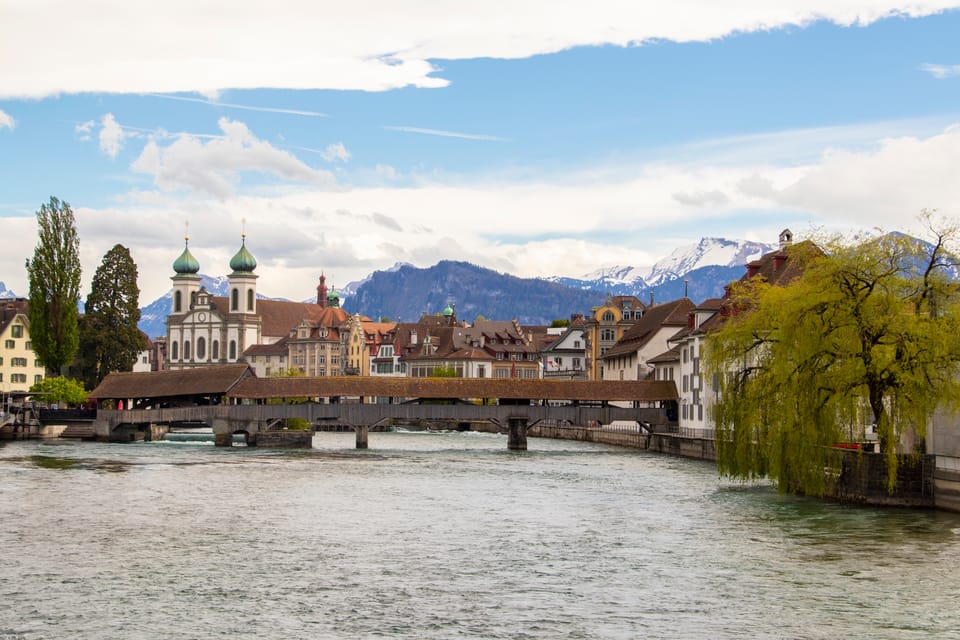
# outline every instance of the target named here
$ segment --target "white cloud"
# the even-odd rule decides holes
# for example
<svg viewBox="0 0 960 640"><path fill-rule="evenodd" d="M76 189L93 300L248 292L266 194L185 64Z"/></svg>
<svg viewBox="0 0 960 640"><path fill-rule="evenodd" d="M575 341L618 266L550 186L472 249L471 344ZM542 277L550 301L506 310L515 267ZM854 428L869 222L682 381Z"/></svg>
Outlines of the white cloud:
<svg viewBox="0 0 960 640"><path fill-rule="evenodd" d="M960 65L924 64L921 68L935 78L939 79L943 79L960 76Z"/></svg>
<svg viewBox="0 0 960 640"><path fill-rule="evenodd" d="M8 128L13 129L15 126L15 122L13 118L8 114L2 110L0 110L0 129L4 128Z"/></svg>
<svg viewBox="0 0 960 640"><path fill-rule="evenodd" d="M181 250L183 222L190 221L191 249L206 274L222 275L240 242L241 218L247 219L247 245L257 258L260 291L299 300L311 296L321 271L341 286L402 260L426 267L441 259L465 260L521 276L580 275L615 264L643 267L706 234L773 242L785 226L800 234L809 227L910 229L922 208L935 208L946 216L960 217L960 185L953 174L960 163L960 126L925 135L900 135L866 144L834 145L803 165L771 164L744 153L734 164L725 156L702 156L699 161L650 162L547 176L538 182L520 183L508 178L420 180L412 185L326 189L325 176L255 138L242 123L223 120L224 138L204 141L181 135L169 147L152 140L137 161L161 189L133 192L112 208L77 210L86 277L94 271L103 254L117 241L129 246L137 259L145 301L154 299L170 288L171 264ZM236 171L281 171L305 178L278 194L233 194L231 187ZM15 278L33 245L34 220L11 219L11 230L26 240L0 256L0 272L9 288L26 290ZM772 140L804 139L802 131L770 134ZM766 149L770 143L759 137L753 141L757 149ZM835 140L855 139L839 130ZM189 185L193 191L163 191Z"/></svg>
<svg viewBox="0 0 960 640"><path fill-rule="evenodd" d="M161 147L156 138L152 138L131 166L134 171L151 175L156 185L164 190L190 189L224 198L230 196L241 172L254 172L272 175L286 180L309 183L331 189L336 183L330 172L315 169L307 165L288 152L273 147L270 143L256 138L243 122L222 118L217 122L224 135L205 140L195 135L179 134L169 146Z"/></svg>
<svg viewBox="0 0 960 640"><path fill-rule="evenodd" d="M89 141L91 138L91 134L97 123L93 120L89 120L75 126L74 130L80 140L85 141Z"/></svg>
<svg viewBox="0 0 960 640"><path fill-rule="evenodd" d="M323 158L329 162L339 161L346 162L351 158L350 154L342 143L338 142L327 146L325 150L321 154Z"/></svg>
<svg viewBox="0 0 960 640"><path fill-rule="evenodd" d="M123 145L125 138L134 137L138 134L125 130L115 119L113 114L109 113L104 115L101 121L101 128L99 134L99 145L102 152L112 158L116 158Z"/></svg>
<svg viewBox="0 0 960 640"><path fill-rule="evenodd" d="M478 58L523 58L579 46L605 45L630 46L656 39L683 42L712 40L734 34L828 20L841 25L864 25L889 16L921 16L960 6L956 0L743 0L735 6L711 0L677 0L669 4L618 0L591 5L587 12L581 2L548 0L492 0L482 3L401 3L385 0L346 4L331 12L328 4L304 0L266 5L256 0L233 1L230 11L197 11L194 0L169 0L130 10L125 0L98 0L94 11L88 3L58 3L58 19L72 27L58 35L58 47L47 47L39 36L49 28L49 6L45 3L21 3L0 22L0 97L43 97L64 93L97 92L124 93L168 93L196 91L215 100L218 90L230 88L353 89L376 91L408 86L441 87L448 83L430 61ZM160 33L177 33L177 38L157 38Z"/></svg>

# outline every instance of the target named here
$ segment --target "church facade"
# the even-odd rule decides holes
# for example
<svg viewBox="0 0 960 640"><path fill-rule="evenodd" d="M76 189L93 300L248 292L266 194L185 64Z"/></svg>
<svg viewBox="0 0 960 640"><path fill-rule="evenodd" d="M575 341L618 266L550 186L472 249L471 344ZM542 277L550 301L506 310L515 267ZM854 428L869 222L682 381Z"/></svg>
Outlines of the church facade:
<svg viewBox="0 0 960 640"><path fill-rule="evenodd" d="M289 336L292 328L319 318L327 302L318 300L318 304L258 299L256 287L256 260L246 247L244 235L241 247L231 260L227 296L214 296L200 285L200 265L189 250L189 238L185 239L185 248L174 264L173 289L170 312L167 318L167 352L166 369L182 369L240 362L245 360L245 353L259 346L274 344Z"/></svg>

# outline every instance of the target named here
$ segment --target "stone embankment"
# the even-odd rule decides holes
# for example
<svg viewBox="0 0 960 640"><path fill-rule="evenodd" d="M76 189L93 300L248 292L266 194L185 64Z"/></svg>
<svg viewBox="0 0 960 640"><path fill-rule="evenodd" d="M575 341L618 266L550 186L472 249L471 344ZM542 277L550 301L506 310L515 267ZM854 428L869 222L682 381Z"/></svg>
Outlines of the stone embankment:
<svg viewBox="0 0 960 640"><path fill-rule="evenodd" d="M529 428L527 432L529 436L581 441L627 447L696 459L716 461L716 454L713 439L677 433L649 433L635 426L623 427L606 426L602 427L557 426L553 425L536 425Z"/></svg>

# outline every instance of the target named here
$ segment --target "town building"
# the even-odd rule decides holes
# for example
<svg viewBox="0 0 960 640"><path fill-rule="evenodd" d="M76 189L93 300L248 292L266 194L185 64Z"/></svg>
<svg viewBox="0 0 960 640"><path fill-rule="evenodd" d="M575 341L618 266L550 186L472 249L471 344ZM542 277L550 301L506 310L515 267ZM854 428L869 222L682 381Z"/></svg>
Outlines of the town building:
<svg viewBox="0 0 960 640"><path fill-rule="evenodd" d="M584 319L582 336L584 340L587 378L591 380L604 380L602 356L623 336L624 332L642 318L645 307L636 296L609 296L604 304L591 309L591 314Z"/></svg>
<svg viewBox="0 0 960 640"><path fill-rule="evenodd" d="M702 365L705 346L711 332L723 325L736 311L730 303L729 297L725 294L724 298L708 300L689 311L687 327L673 335L669 342L670 350L657 358L657 376L675 375L679 394L678 420L681 429L693 433L700 433L712 438L715 424L712 417L712 407L719 398L719 381L715 374L705 375ZM785 286L802 274L802 262L791 258L797 249L793 249L793 234L788 228L780 232L778 249L763 255L746 265L746 273L742 276L741 281L759 278L774 286ZM805 241L796 245L802 253L821 251L813 242ZM665 359L672 350L679 351L679 362L668 365Z"/></svg>
<svg viewBox="0 0 960 640"><path fill-rule="evenodd" d="M602 375L602 380L646 380L653 372L653 367L647 362L668 349L668 339L682 329L687 326L687 312L695 306L688 298L681 298L676 300L647 307L640 319L634 322L614 345L610 346L600 358Z"/></svg>
<svg viewBox="0 0 960 640"><path fill-rule="evenodd" d="M540 351L544 378L558 379L579 380L587 377L583 314L573 314L568 326L560 330L558 334L551 334L551 339Z"/></svg>
<svg viewBox="0 0 960 640"><path fill-rule="evenodd" d="M44 379L45 370L33 351L29 329L29 302L22 298L0 300L0 391L5 399L11 395L24 395L32 385Z"/></svg>

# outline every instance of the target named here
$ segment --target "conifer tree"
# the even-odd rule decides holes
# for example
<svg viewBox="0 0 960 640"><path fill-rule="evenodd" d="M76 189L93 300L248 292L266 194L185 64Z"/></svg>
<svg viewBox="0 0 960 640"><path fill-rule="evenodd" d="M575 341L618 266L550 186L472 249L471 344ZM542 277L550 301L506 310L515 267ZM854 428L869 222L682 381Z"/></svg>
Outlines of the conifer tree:
<svg viewBox="0 0 960 640"><path fill-rule="evenodd" d="M146 348L146 341L137 326L140 318L139 301L138 270L127 248L118 243L105 255L92 280L90 293L86 300L84 317L81 322L79 360L80 372L88 388L93 389L111 371L131 371L139 353Z"/></svg>
<svg viewBox="0 0 960 640"><path fill-rule="evenodd" d="M32 258L26 262L29 284L29 313L31 338L33 349L41 363L50 371L60 374L65 366L72 362L78 347L78 308L81 271L79 256L79 242L73 213L68 203L51 196L49 204L43 204L37 213L38 229L38 242Z"/></svg>

